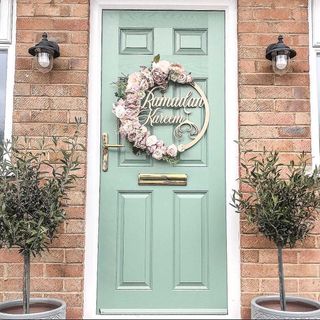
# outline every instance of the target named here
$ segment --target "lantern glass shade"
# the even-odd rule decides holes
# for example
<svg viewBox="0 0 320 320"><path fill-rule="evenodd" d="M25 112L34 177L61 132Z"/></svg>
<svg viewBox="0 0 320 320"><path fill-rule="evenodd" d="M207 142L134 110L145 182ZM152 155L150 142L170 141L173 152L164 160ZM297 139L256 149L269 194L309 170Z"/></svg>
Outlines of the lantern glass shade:
<svg viewBox="0 0 320 320"><path fill-rule="evenodd" d="M28 49L29 54L30 54L35 57L35 65L39 71L43 73L47 73L51 71L53 67L53 61L54 59L59 57L60 55L60 50L58 44L54 41L50 41L48 40L48 36L46 32L44 32L42 36L42 40L39 43L32 47Z"/></svg>
<svg viewBox="0 0 320 320"><path fill-rule="evenodd" d="M50 53L41 51L36 54L35 59L36 66L39 71L43 73L47 73L51 71L53 66L53 57Z"/></svg>
<svg viewBox="0 0 320 320"><path fill-rule="evenodd" d="M280 54L272 57L272 64L273 70L276 74L281 75L285 74L288 71L290 62L290 57L286 54Z"/></svg>

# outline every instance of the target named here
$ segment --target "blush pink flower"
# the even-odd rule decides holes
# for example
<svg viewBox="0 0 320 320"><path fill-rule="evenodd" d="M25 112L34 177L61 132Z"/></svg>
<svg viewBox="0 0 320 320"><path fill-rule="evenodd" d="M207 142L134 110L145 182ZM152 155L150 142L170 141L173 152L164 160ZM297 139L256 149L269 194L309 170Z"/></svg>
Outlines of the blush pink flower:
<svg viewBox="0 0 320 320"><path fill-rule="evenodd" d="M158 62L153 62L152 65L152 71L156 69L160 70L163 73L167 76L169 72L170 64L171 66L170 62L169 62L165 60L161 60Z"/></svg>
<svg viewBox="0 0 320 320"><path fill-rule="evenodd" d="M166 148L164 147L159 147L161 148L156 148L152 154L152 157L157 160L162 160L164 155L165 155L166 151Z"/></svg>
<svg viewBox="0 0 320 320"><path fill-rule="evenodd" d="M177 155L178 150L176 146L177 145L171 144L173 145L169 145L167 148L167 151L166 152L168 156L172 157L176 157Z"/></svg>
<svg viewBox="0 0 320 320"><path fill-rule="evenodd" d="M147 138L146 145L149 147L156 145L158 141L158 138L154 135L151 135Z"/></svg>
<svg viewBox="0 0 320 320"><path fill-rule="evenodd" d="M152 73L155 84L159 85L160 86L166 86L167 82L168 82L167 75L167 74L163 72L159 69L158 70L157 68L152 70Z"/></svg>

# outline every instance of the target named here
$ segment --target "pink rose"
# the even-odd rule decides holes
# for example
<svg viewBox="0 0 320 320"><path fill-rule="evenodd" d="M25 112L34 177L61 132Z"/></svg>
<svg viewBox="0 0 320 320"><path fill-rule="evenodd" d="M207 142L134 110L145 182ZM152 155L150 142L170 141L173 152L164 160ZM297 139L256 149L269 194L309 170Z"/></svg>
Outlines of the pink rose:
<svg viewBox="0 0 320 320"><path fill-rule="evenodd" d="M167 148L167 151L166 152L168 156L172 157L176 157L177 155L178 150L176 146L177 145L171 144L173 145L169 145Z"/></svg>
<svg viewBox="0 0 320 320"><path fill-rule="evenodd" d="M134 141L137 135L138 134L134 131L131 132L127 134L129 135L127 136L129 141L132 142Z"/></svg>
<svg viewBox="0 0 320 320"><path fill-rule="evenodd" d="M131 74L130 74L128 78L128 81L126 91L130 91L131 89L135 92L138 87L139 89L139 85L141 81L141 76L140 72L135 72Z"/></svg>
<svg viewBox="0 0 320 320"><path fill-rule="evenodd" d="M140 70L141 73L145 80L146 79L148 83L149 88L154 86L154 82L151 71L150 69L144 66L142 66Z"/></svg>
<svg viewBox="0 0 320 320"><path fill-rule="evenodd" d="M134 105L138 104L139 100L140 100L139 96L137 92L131 92L126 95L126 102L130 105Z"/></svg>
<svg viewBox="0 0 320 320"><path fill-rule="evenodd" d="M156 159L157 160L162 160L163 157L166 153L166 148L164 147L159 147L155 149L152 154L152 157Z"/></svg>
<svg viewBox="0 0 320 320"><path fill-rule="evenodd" d="M189 83L193 82L193 79L191 75L189 73L187 76L186 82Z"/></svg>
<svg viewBox="0 0 320 320"><path fill-rule="evenodd" d="M152 157L157 160L162 160L163 156L163 153L161 149L159 149L161 148L157 149L152 153Z"/></svg>
<svg viewBox="0 0 320 320"><path fill-rule="evenodd" d="M159 69L153 69L152 73L154 81L157 85L162 86L166 86L167 82L167 74L166 74Z"/></svg>
<svg viewBox="0 0 320 320"><path fill-rule="evenodd" d="M158 140L156 136L154 135L150 135L147 139L146 144L149 148L150 147L157 144Z"/></svg>
<svg viewBox="0 0 320 320"><path fill-rule="evenodd" d="M158 140L156 144L158 148L161 147L165 146L164 145L164 142L162 140Z"/></svg>
<svg viewBox="0 0 320 320"><path fill-rule="evenodd" d="M147 146L147 148L150 154L152 154L157 148L157 146L155 145L151 145L153 146Z"/></svg>
<svg viewBox="0 0 320 320"><path fill-rule="evenodd" d="M124 106L120 104L116 104L118 105L114 105L113 109L113 113L115 114L117 118L121 119L125 116L126 112L126 110Z"/></svg>
<svg viewBox="0 0 320 320"><path fill-rule="evenodd" d="M170 62L169 62L165 60L161 60L158 62L153 62L152 65L152 70L158 69L166 75L168 75L170 66Z"/></svg>
<svg viewBox="0 0 320 320"><path fill-rule="evenodd" d="M149 88L149 84L147 80L147 78L146 80L145 78L141 80L140 85L140 89L144 91L145 91Z"/></svg>
<svg viewBox="0 0 320 320"><path fill-rule="evenodd" d="M182 84L186 83L187 78L187 74L186 73L182 73L180 74L179 75L177 81L177 82Z"/></svg>

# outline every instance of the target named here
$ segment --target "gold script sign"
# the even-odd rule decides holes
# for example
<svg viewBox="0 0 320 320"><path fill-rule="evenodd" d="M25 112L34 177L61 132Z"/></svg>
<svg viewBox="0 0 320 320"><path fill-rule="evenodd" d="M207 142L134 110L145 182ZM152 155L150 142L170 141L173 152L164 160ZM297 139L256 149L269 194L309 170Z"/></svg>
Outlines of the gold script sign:
<svg viewBox="0 0 320 320"><path fill-rule="evenodd" d="M178 145L178 151L182 152L190 148L198 142L203 136L208 128L210 113L208 101L202 89L197 84L194 83L190 84L185 84L192 87L197 92L198 96L196 98L193 94L193 91L190 90L185 96L181 97L155 96L155 91L163 89L159 87L155 87L151 90L147 92L146 96L142 103L139 119L142 124L147 126L162 125L176 125L174 131L174 135L177 139L181 139L184 133L188 133L191 140L189 143ZM203 108L205 113L204 122L201 129L188 118L194 108ZM170 115L164 114L160 111L165 108L172 109L179 109L183 111L183 114Z"/></svg>

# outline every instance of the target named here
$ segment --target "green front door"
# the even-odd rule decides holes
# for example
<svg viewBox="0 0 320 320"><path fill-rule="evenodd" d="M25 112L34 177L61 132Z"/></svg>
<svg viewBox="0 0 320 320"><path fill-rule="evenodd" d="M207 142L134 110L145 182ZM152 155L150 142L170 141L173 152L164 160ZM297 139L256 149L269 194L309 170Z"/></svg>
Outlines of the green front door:
<svg viewBox="0 0 320 320"><path fill-rule="evenodd" d="M105 10L102 19L102 81L101 132L109 133L110 143L120 143L126 146L122 149L109 149L109 171L101 172L100 187L100 202L97 310L100 314L116 313L190 313L227 314L226 211L225 178L225 148L224 25L224 12L214 11L127 11ZM163 161L154 160L148 156L134 155L128 142L119 137L117 120L112 111L115 87L111 84L122 74L129 74L138 70L141 65L149 66L153 58L157 53L165 60L180 63L191 73L196 82L205 92L209 102L211 115L208 129L205 135L195 146L181 154L179 163L174 166ZM188 176L187 186L138 186L139 173L182 173ZM152 133L172 144L172 126L153 126ZM184 87L174 94L184 94Z"/></svg>

